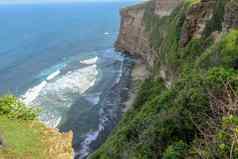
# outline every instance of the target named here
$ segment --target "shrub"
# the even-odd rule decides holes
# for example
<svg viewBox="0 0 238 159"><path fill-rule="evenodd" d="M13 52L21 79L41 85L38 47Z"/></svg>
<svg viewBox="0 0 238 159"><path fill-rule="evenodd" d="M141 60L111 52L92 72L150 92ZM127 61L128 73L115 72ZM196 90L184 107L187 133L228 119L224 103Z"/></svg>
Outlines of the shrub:
<svg viewBox="0 0 238 159"><path fill-rule="evenodd" d="M221 40L216 44L215 44L208 49L197 59L196 63L196 67L204 68L206 69L210 67L219 66L232 67L237 69L238 63L237 61L238 57L238 30L233 30L231 31L225 35L223 35L222 40Z"/></svg>
<svg viewBox="0 0 238 159"><path fill-rule="evenodd" d="M184 154L187 150L188 149L188 145L182 141L179 141L177 142L172 145L168 146L168 147L163 154L163 158L161 159L183 159Z"/></svg>
<svg viewBox="0 0 238 159"><path fill-rule="evenodd" d="M207 23L204 33L204 36L209 37L212 32L217 31L222 31L222 24L224 20L225 7L226 3L230 0L217 0L216 3L216 5L214 7L213 15L212 19L208 21L208 25Z"/></svg>
<svg viewBox="0 0 238 159"><path fill-rule="evenodd" d="M29 120L33 120L37 117L39 110L37 109L28 107L21 101L14 96L10 95L5 95L7 96L0 97L0 115L5 115L9 118L18 119Z"/></svg>

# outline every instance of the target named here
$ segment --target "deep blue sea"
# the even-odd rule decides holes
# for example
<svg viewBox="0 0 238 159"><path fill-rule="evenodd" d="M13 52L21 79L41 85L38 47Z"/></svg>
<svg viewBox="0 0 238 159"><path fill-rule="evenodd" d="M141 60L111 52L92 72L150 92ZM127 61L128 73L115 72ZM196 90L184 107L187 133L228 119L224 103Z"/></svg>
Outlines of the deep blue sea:
<svg viewBox="0 0 238 159"><path fill-rule="evenodd" d="M53 4L21 5L0 5L0 95L6 94L10 93L16 95L27 104L32 105L41 105L42 111L40 115L41 120L51 127L57 127L64 131L74 130L74 147L79 158L83 158L89 154L92 150L90 147L93 141L97 139L101 131L105 129L103 125L113 118L112 112L117 108L110 107L111 116L107 114L108 109L107 104L111 106L107 101L115 90L120 93L120 89L116 89L126 69L125 62L126 57L114 51L113 46L117 36L119 29L120 22L119 9L132 4L133 2L97 3ZM118 106L117 100L113 105Z"/></svg>
<svg viewBox="0 0 238 159"><path fill-rule="evenodd" d="M18 5L0 6L0 22L1 26L0 33L0 94L9 92L19 94L28 89L31 84L35 82L37 75L50 68L67 60L71 57L84 54L100 50L106 50L112 48L119 28L119 8L129 4L123 3L83 3L79 4L67 4L35 5Z"/></svg>

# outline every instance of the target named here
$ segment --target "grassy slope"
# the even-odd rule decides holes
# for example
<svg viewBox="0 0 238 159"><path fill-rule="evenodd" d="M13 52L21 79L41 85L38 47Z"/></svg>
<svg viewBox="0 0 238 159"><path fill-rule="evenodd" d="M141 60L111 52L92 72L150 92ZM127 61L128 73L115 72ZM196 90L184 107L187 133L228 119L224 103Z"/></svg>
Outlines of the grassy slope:
<svg viewBox="0 0 238 159"><path fill-rule="evenodd" d="M13 96L9 95L7 96L0 97L0 138L1 142L0 149L0 159L55 159L53 158L62 159L70 159L73 157L72 142L72 133L62 134L55 129L48 128L40 122L37 118L37 112L34 108L30 108Z"/></svg>
<svg viewBox="0 0 238 159"><path fill-rule="evenodd" d="M34 157L35 158L40 159L44 159L48 157L43 153L47 147L43 144L41 140L41 136L44 126L40 123L36 121L27 121L15 119L9 119L5 116L1 116L0 119L0 132L5 144L3 149L0 149L0 158L3 159L9 159L13 158L22 159L29 159Z"/></svg>
<svg viewBox="0 0 238 159"><path fill-rule="evenodd" d="M158 49L160 53L158 63L154 71L154 76L157 77L160 66L166 66L168 70L167 74L174 80L173 84L171 88L165 88L162 80L152 77L143 84L133 109L126 113L123 119L104 145L90 157L93 159L119 159L123 158L134 159L147 159L160 158L167 159L200 158L238 158L238 140L234 137L238 135L238 117L237 104L238 72L234 69L238 56L238 31L233 31L221 35L219 42L215 43L210 36L212 32L221 30L221 26L224 7L223 1L218 0L215 9L215 15L209 22L202 39L192 39L185 48L179 48L179 41L181 29L184 19L184 15L191 5L188 3L175 10L171 16L161 19L157 17L153 16L149 4L145 16L145 20L147 29L152 31L151 41L154 48ZM236 106L228 112L231 105ZM221 112L220 107L227 109ZM215 104L218 101L224 105ZM206 137L206 133L210 135Z"/></svg>
<svg viewBox="0 0 238 159"><path fill-rule="evenodd" d="M31 120L29 121L17 119L10 119L4 116L0 116L0 134L4 141L4 147L0 147L0 159L59 159L72 159L73 155L72 142L72 133L62 134L58 132L58 131L54 129L46 128L43 124L36 120Z"/></svg>

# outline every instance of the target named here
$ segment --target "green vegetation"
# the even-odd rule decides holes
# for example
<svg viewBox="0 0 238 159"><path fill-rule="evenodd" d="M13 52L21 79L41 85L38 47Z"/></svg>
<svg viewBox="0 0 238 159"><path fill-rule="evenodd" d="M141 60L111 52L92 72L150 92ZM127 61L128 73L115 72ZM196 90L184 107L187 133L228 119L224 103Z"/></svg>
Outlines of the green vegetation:
<svg viewBox="0 0 238 159"><path fill-rule="evenodd" d="M30 159L34 157L32 156L36 156L33 158L39 159L43 159L47 158L44 154L45 149L43 144L42 143L41 138L42 134L41 134L44 127L42 124L36 121L30 121L14 119L10 119L5 116L1 116L0 119L0 132L2 137L3 135L4 142L4 146L0 151L0 158L3 159Z"/></svg>
<svg viewBox="0 0 238 159"><path fill-rule="evenodd" d="M151 44L158 52L159 58L153 72L154 73L149 79L145 81L140 90L136 101L132 109L127 112L122 120L103 146L90 157L92 159L119 159L123 158L134 159L152 159L159 158L166 159L205 158L209 159L216 158L238 158L238 142L237 138L238 132L238 69L238 30L234 30L227 33L221 33L219 42L215 42L210 33L216 31L221 31L223 13L225 1L218 0L216 5L215 14L211 21L212 25L207 28L206 35L198 39L193 39L183 48L179 46L180 35L186 12L191 6L191 4L200 3L196 1L189 1L175 10L171 16L160 18L153 15L153 8L149 2L145 14L146 31L151 32ZM163 80L157 79L159 72L161 66L168 68L166 74L174 82L170 88L165 88Z"/></svg>
<svg viewBox="0 0 238 159"><path fill-rule="evenodd" d="M206 28L204 32L204 36L209 37L212 32L217 31L222 31L222 25L224 17L225 7L226 3L230 1L231 0L217 0L217 2L215 6L214 7L214 14L211 20L210 20L206 26Z"/></svg>
<svg viewBox="0 0 238 159"><path fill-rule="evenodd" d="M33 120L37 117L38 113L39 110L34 108L27 107L24 103L16 98L16 97L11 95L7 95L7 96L0 97L0 113L1 117L3 115L9 117L7 118L15 119L32 120Z"/></svg>
<svg viewBox="0 0 238 159"><path fill-rule="evenodd" d="M216 44L209 49L197 60L196 65L201 67L206 68L217 66L222 66L220 65L227 67L236 67L237 57L237 53L238 47L237 42L238 44L238 32L237 30L233 30L227 35L225 35L223 36L221 41L217 44Z"/></svg>
<svg viewBox="0 0 238 159"><path fill-rule="evenodd" d="M28 107L22 102L15 97L11 95L0 97L0 134L2 138L4 144L2 149L0 149L0 158L2 159L14 158L21 159L32 158L32 156L40 156L37 158L46 158L42 154L43 150L43 146L41 142L41 131L44 125L35 120L38 114L37 115L38 110Z"/></svg>
<svg viewBox="0 0 238 159"><path fill-rule="evenodd" d="M37 117L38 113L38 109L32 108L27 106L21 101L11 95L0 97L0 159L44 159L59 158L66 159L71 158L72 154L71 138L72 140L71 134L62 135L54 129L49 129L45 127L42 123L38 121Z"/></svg>

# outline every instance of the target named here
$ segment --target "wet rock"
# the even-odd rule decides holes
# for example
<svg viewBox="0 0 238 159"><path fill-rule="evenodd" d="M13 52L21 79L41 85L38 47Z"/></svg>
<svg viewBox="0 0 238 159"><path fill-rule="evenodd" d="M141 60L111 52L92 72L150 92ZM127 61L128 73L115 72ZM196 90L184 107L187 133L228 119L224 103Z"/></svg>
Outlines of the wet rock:
<svg viewBox="0 0 238 159"><path fill-rule="evenodd" d="M121 12L121 22L120 33L117 40L115 44L115 46L117 50L138 58L142 59L149 67L153 67L155 61L158 57L158 55L155 50L151 47L150 38L150 33L146 31L145 30L144 15L147 3L143 3L138 5L137 5L123 9ZM151 2L153 11L155 15L162 17L162 16L166 16L170 14L174 8L176 8L182 0L154 0L152 1Z"/></svg>

